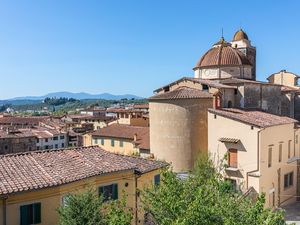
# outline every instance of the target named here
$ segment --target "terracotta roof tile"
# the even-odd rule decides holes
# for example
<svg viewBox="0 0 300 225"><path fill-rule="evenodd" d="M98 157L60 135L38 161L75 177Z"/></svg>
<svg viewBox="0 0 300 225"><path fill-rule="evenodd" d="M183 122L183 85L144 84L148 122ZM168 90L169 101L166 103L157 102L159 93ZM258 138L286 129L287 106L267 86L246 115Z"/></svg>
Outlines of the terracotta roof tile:
<svg viewBox="0 0 300 225"><path fill-rule="evenodd" d="M208 85L212 87L219 88L225 88L234 89L237 87L235 86L231 86L224 84L223 84L217 80L212 80L204 79L189 77L182 77L182 78L173 82L169 84L159 88L155 90L154 91L154 92L158 92L164 89L165 88L169 87L173 85L188 81L195 83L204 84Z"/></svg>
<svg viewBox="0 0 300 225"><path fill-rule="evenodd" d="M135 133L137 135L137 139L135 143L139 148L146 149L150 149L149 128L149 127L134 126L119 124L113 124L111 125L103 128L99 130L94 131L91 136L106 137L120 138L129 139L133 141L134 141L134 137Z"/></svg>
<svg viewBox="0 0 300 225"><path fill-rule="evenodd" d="M297 123L298 121L294 119L288 117L280 116L260 111L254 110L245 110L229 108L225 109L226 108L222 109L208 109L209 112L218 115L235 120L262 128L267 127L286 124L293 123Z"/></svg>
<svg viewBox="0 0 300 225"><path fill-rule="evenodd" d="M211 49L206 52L197 63L194 69L203 67L214 66L230 65L235 66L247 65L251 65L250 61L249 61L245 55L238 50L230 46L230 44L221 44L220 46L211 48Z"/></svg>
<svg viewBox="0 0 300 225"><path fill-rule="evenodd" d="M212 98L213 96L213 95L206 91L203 91L198 89L187 87L179 87L174 90L167 92L155 95L149 98L149 100L156 100L175 99L191 99L208 98Z"/></svg>
<svg viewBox="0 0 300 225"><path fill-rule="evenodd" d="M167 164L163 162L122 155L108 152L98 147L87 147L81 148L64 149L44 151L37 151L0 156L0 195L51 187L64 184L94 176L113 172L131 170L141 173L145 173L166 166Z"/></svg>

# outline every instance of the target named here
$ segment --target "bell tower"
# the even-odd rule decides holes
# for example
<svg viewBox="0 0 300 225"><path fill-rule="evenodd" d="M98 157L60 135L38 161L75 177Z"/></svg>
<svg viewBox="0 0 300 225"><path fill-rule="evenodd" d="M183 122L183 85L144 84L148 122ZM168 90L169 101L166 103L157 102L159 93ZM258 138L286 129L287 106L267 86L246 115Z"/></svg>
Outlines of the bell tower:
<svg viewBox="0 0 300 225"><path fill-rule="evenodd" d="M232 47L235 48L236 48L244 54L248 59L252 65L252 79L255 80L256 80L256 47L252 46L250 41L247 35L243 30L244 29L239 29L235 34L232 41L231 42Z"/></svg>

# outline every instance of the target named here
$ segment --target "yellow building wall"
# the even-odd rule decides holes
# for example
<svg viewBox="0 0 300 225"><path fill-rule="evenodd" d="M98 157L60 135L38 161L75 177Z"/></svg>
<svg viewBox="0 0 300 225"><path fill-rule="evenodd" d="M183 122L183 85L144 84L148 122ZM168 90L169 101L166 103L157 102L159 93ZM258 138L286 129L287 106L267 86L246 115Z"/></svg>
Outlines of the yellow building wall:
<svg viewBox="0 0 300 225"><path fill-rule="evenodd" d="M89 178L63 185L55 187L42 189L34 191L20 193L9 195L7 201L7 225L16 225L20 224L20 206L35 203L41 203L41 221L40 225L50 225L57 224L59 220L59 215L56 210L61 206L62 201L62 197L70 193L74 193L84 191L88 188L93 188L98 194L98 189L100 186L114 183L118 183L118 196L120 200L122 197L122 192L124 191L127 197L127 207L132 209L135 213L136 203L136 188L135 175L132 170L126 172L112 173L107 175L97 176ZM140 190L146 184L154 181L154 175L158 174L159 170L156 170L142 175L137 180L137 185ZM144 217L140 200L137 197L139 213L137 217L139 224L143 224L143 217ZM3 209L2 201L0 204L0 225L3 225L2 215ZM135 215L132 223L135 224Z"/></svg>
<svg viewBox="0 0 300 225"><path fill-rule="evenodd" d="M242 191L245 191L252 186L259 193L259 181L255 178L250 178L247 185L247 172L253 171L257 169L258 163L257 146L258 148L258 132L260 129L256 127L251 128L251 125L246 124L217 115L216 116L212 113L208 113L208 151L214 162L216 166L219 166L230 148L237 149L238 153L238 165L239 171L234 172L232 171L225 171L225 176L231 179L236 180L237 184ZM219 139L224 137L227 138L235 138L240 140L237 144L220 142Z"/></svg>
<svg viewBox="0 0 300 225"><path fill-rule="evenodd" d="M274 191L275 195L275 206L286 204L292 202L296 200L297 190L296 191L297 183L297 162L295 161L289 163L288 152L288 141L291 141L290 158L291 159L295 156L299 156L299 151L296 151L295 146L295 142L294 137L295 133L294 124L289 124L277 126L269 127L263 130L260 134L260 168L261 172L260 183L260 192L266 193L266 204L271 207L273 203L272 196ZM293 186L285 189L284 186L284 175L290 172L293 172ZM268 167L268 149L272 147L272 162L271 167ZM279 162L279 144L282 143L282 160L283 161Z"/></svg>
<svg viewBox="0 0 300 225"><path fill-rule="evenodd" d="M131 155L139 152L139 149L135 147L131 140L126 139L112 138L102 137L104 141L104 145L101 144L101 138L99 137L93 137L92 140L92 145L96 145L104 149L105 150L116 153L128 155ZM111 145L111 139L114 139L114 146ZM123 147L121 147L120 142L123 141Z"/></svg>

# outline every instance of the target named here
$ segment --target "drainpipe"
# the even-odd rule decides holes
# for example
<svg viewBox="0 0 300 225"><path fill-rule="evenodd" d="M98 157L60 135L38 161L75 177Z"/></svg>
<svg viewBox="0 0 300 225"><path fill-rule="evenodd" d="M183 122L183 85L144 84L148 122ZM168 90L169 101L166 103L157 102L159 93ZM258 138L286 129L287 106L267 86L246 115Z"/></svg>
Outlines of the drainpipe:
<svg viewBox="0 0 300 225"><path fill-rule="evenodd" d="M141 177L140 172L139 174L136 170L135 173L135 225L138 225L138 178L140 178Z"/></svg>
<svg viewBox="0 0 300 225"><path fill-rule="evenodd" d="M258 172L260 167L259 168L260 160L259 154L260 146L260 140L259 136L261 131L265 129L262 129L258 131L257 138L257 168L254 170L250 171L246 173L247 179L247 191L249 188L249 183L248 179L249 177L249 173Z"/></svg>
<svg viewBox="0 0 300 225"><path fill-rule="evenodd" d="M2 199L2 205L3 209L2 207L3 213L2 211L3 217L3 225L7 225L7 200L8 196L6 195L1 197Z"/></svg>

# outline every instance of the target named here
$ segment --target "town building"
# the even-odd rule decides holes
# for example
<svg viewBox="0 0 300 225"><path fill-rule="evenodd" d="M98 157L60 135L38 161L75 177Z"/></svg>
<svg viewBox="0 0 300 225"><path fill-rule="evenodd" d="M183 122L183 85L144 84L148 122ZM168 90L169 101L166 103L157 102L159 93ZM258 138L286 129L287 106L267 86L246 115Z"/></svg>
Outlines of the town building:
<svg viewBox="0 0 300 225"><path fill-rule="evenodd" d="M149 127L133 126L126 125L120 124L113 124L111 125L96 131L84 135L84 146L90 146L94 145L99 146L104 149L108 151L122 154L131 155L139 155L143 157L150 157L150 150L149 131Z"/></svg>
<svg viewBox="0 0 300 225"><path fill-rule="evenodd" d="M108 125L109 122L113 121L113 119L104 115L90 115L87 113L83 113L85 114L71 114L65 115L62 119L63 122L69 123L71 128L78 127L82 127L82 125L87 123L93 125L93 129L95 130L100 129Z"/></svg>
<svg viewBox="0 0 300 225"><path fill-rule="evenodd" d="M36 149L39 150L51 149L64 148L67 146L68 137L67 132L61 131L56 129L52 129L43 127L32 127L34 128L20 129L18 130L21 132L26 133L30 133L33 135L32 136L36 137L36 145L37 145Z"/></svg>
<svg viewBox="0 0 300 225"><path fill-rule="evenodd" d="M18 130L11 130L7 128L4 130L0 130L0 155L28 151L32 151L37 149L37 141L35 136L30 132L22 132Z"/></svg>
<svg viewBox="0 0 300 225"><path fill-rule="evenodd" d="M108 108L107 110L107 114L112 116L112 117L116 119L108 124L111 124L116 123L125 125L140 126L149 126L149 119L148 112L145 112L143 109L145 108L139 109L135 109L115 108ZM145 107L147 106L143 106L141 107Z"/></svg>
<svg viewBox="0 0 300 225"><path fill-rule="evenodd" d="M98 147L88 147L86 148L79 148L39 151L30 152L0 156L0 177L1 181L0 190L0 225L33 224L51 225L58 224L59 220L57 209L64 204L67 195L71 193L76 193L91 188L98 194L104 194L104 200L121 198L123 190L127 197L127 207L133 209L134 216L133 224L144 224L144 212L138 191L149 185L153 185L160 180L160 169L166 166L166 163L108 152Z"/></svg>
<svg viewBox="0 0 300 225"><path fill-rule="evenodd" d="M150 132L150 145L151 151L156 158L165 160L172 163L173 167L176 172L186 172L192 169L199 153L208 151L208 138L207 112L209 108L227 108L254 109L281 116L287 116L299 120L300 118L300 105L299 88L296 84L298 76L294 74L286 72L282 75L273 74L269 78L269 82L256 81L256 49L252 44L247 34L241 29L235 33L231 42L227 42L223 37L216 43L202 56L193 69L194 73L194 77L184 77L155 90L155 95L149 98ZM276 78L283 75L283 82Z"/></svg>
<svg viewBox="0 0 300 225"><path fill-rule="evenodd" d="M231 181L234 187L238 190L244 193L252 187L256 193L266 193L266 207L275 207L294 202L299 194L299 172L296 167L299 167L300 145L299 143L300 131L297 126L298 121L294 119L275 115L255 110L227 109L208 109L208 152L217 167L221 169L227 179Z"/></svg>

